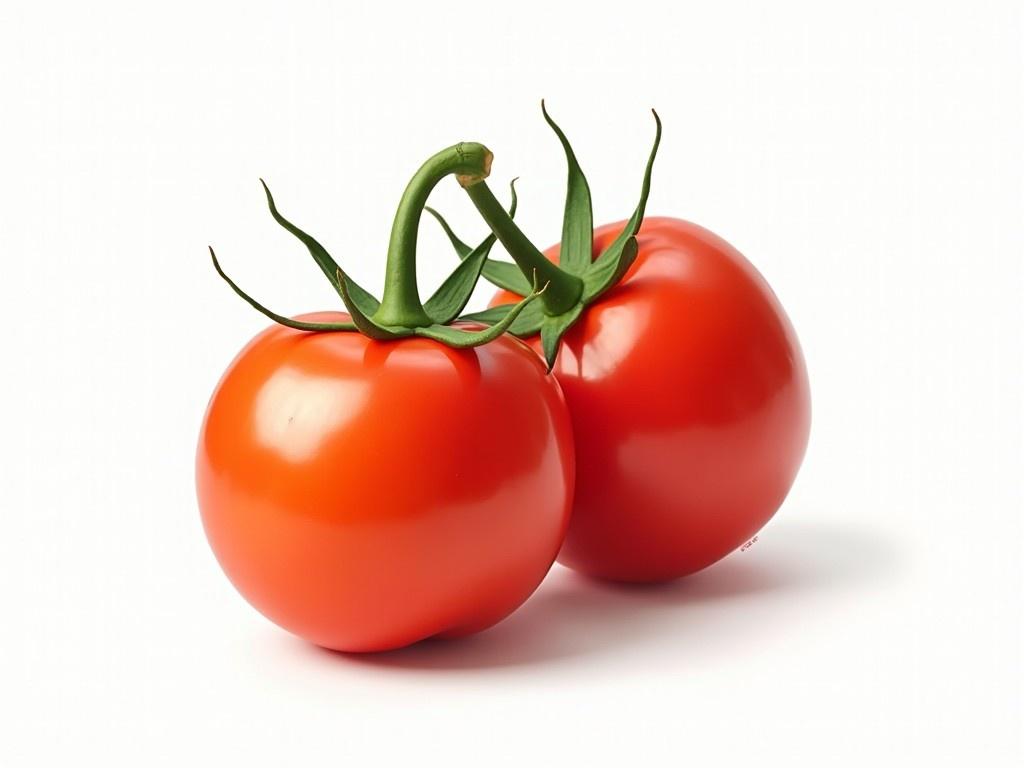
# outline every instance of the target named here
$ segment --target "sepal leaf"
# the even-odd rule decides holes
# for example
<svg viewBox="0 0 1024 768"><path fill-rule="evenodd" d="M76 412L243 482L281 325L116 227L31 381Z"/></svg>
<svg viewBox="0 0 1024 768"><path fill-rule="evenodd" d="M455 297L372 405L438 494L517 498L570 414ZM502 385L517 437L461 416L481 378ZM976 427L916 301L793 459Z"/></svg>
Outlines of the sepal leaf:
<svg viewBox="0 0 1024 768"><path fill-rule="evenodd" d="M483 267L494 240L489 243L483 243L471 252L456 268L428 300L424 304L424 309L430 318L437 324L445 325L455 319L466 306L479 279Z"/></svg>
<svg viewBox="0 0 1024 768"><path fill-rule="evenodd" d="M638 244L635 237L629 237L618 251L617 257L604 259L594 263L591 269L583 276L584 284L583 303L589 303L620 281L638 256Z"/></svg>
<svg viewBox="0 0 1024 768"><path fill-rule="evenodd" d="M442 342L452 347L461 348L474 347L490 342L508 330L523 311L533 303L535 299L543 293L543 288L538 290L535 285L524 299L511 307L497 323L479 331L469 331L445 325L435 325L414 329L413 333Z"/></svg>
<svg viewBox="0 0 1024 768"><path fill-rule="evenodd" d="M208 246L214 267L220 277L231 287L234 292L254 308L278 324L298 330L314 332L349 331L356 331L356 326L353 322L331 323L323 323L299 321L278 314L268 309L244 292L222 269L212 247Z"/></svg>
<svg viewBox="0 0 1024 768"><path fill-rule="evenodd" d="M437 210L430 206L425 206L424 210L433 216L442 228L460 259L466 259L473 249L456 235L446 220Z"/></svg>
<svg viewBox="0 0 1024 768"><path fill-rule="evenodd" d="M531 289L530 284L519 268L513 263L486 258L482 268L482 274L487 280L496 286L523 296L527 295ZM428 206L424 209L438 221L459 257L464 260L476 251L456 236L449 224L437 210ZM516 178L510 182L511 200L508 211L510 218L514 218L517 208L517 196L515 188ZM489 240L492 245L496 237L492 234L481 243L482 246Z"/></svg>
<svg viewBox="0 0 1024 768"><path fill-rule="evenodd" d="M398 339L412 334L412 330L407 328L401 328L379 325L366 315L360 307L353 299L351 291L351 282L339 267L335 274L336 286L356 328L367 337L381 341Z"/></svg>
<svg viewBox="0 0 1024 768"><path fill-rule="evenodd" d="M529 292L530 286L519 267L515 264L510 262L489 259L485 262L482 272L484 277L495 286L519 295L524 295Z"/></svg>
<svg viewBox="0 0 1024 768"><path fill-rule="evenodd" d="M544 315L542 304L538 303L532 303L523 310L508 329L509 334L522 338L526 338L537 334L540 330ZM490 325L500 322L510 310L517 305L511 304L497 306L483 311L462 316L460 319Z"/></svg>
<svg viewBox="0 0 1024 768"><path fill-rule="evenodd" d="M515 304L505 304L489 308L483 311L462 315L459 319L464 321L475 322L486 325L492 325L501 321L515 306Z"/></svg>
<svg viewBox="0 0 1024 768"><path fill-rule="evenodd" d="M563 148L568 166L567 187L560 252L560 264L563 269L575 275L582 275L593 259L593 220L591 194L588 183L566 136L548 113L542 99L541 105L544 118L557 136Z"/></svg>
<svg viewBox="0 0 1024 768"><path fill-rule="evenodd" d="M317 240L300 229L284 217L278 210L272 195L264 179L259 180L264 189L269 209L276 222L302 242L306 246L316 263L331 282L340 295L340 288L335 281L339 266L327 251ZM362 312L367 315L373 315L379 306L378 300L350 279L347 279L347 286L353 301L358 304Z"/></svg>
<svg viewBox="0 0 1024 768"><path fill-rule="evenodd" d="M565 313L555 316L544 316L540 330L542 351L549 371L553 368L559 349L561 340L564 335L579 318L585 306L582 302Z"/></svg>
<svg viewBox="0 0 1024 768"><path fill-rule="evenodd" d="M434 209L427 207L426 210L430 212L439 223L462 261L445 281L424 305L425 311L436 324L446 325L456 318L466 306L478 281L496 239L493 233L489 235L476 247L472 249L457 237L443 217ZM515 179L510 183L512 200L509 209L509 217L514 217L517 206L517 196L515 190ZM524 283L527 289L524 293L529 292L529 285ZM517 267L515 272L521 276Z"/></svg>
<svg viewBox="0 0 1024 768"><path fill-rule="evenodd" d="M616 238L594 262L588 271L606 274L609 269L608 261L616 265L610 274L617 274L616 281L625 274L626 269L619 269L618 265L629 240L636 237L642 223L649 194L653 167L661 139L662 125L656 110L652 110L656 123L656 136L645 169L639 203L622 231ZM615 282L606 282L598 275L589 281L591 286L603 284L603 287L588 296L585 301L591 301Z"/></svg>

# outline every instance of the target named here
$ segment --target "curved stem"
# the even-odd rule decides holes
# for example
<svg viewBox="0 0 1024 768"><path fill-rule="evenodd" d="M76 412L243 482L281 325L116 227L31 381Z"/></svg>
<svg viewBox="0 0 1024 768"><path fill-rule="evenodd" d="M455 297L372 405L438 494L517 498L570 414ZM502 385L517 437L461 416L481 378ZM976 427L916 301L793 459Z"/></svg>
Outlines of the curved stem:
<svg viewBox="0 0 1024 768"><path fill-rule="evenodd" d="M419 222L428 197L434 186L448 174L457 174L461 184L471 184L488 176L493 156L487 148L477 143L460 143L439 152L424 163L409 183L400 202L392 227L387 259L384 290L380 307L371 319L378 324L411 328L431 326L432 321L424 309L419 296L416 277L416 250Z"/></svg>
<svg viewBox="0 0 1024 768"><path fill-rule="evenodd" d="M582 280L560 268L544 256L523 233L496 199L486 184L481 180L467 184L459 180L482 217L507 250L528 280L533 280L534 274L541 285L547 284L547 288L540 297L547 315L560 315L573 308L580 300L583 290Z"/></svg>

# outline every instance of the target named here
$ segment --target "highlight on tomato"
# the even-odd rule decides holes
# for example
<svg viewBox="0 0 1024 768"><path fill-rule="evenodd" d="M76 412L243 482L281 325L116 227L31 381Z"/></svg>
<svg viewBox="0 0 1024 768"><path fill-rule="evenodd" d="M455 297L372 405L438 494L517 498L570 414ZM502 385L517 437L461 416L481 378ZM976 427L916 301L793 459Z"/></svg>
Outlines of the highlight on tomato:
<svg viewBox="0 0 1024 768"><path fill-rule="evenodd" d="M321 244L282 216L266 188L267 203L275 220L303 243L336 289L347 312L318 312L290 318L274 313L246 294L224 273L211 249L214 266L236 293L275 322L246 345L217 383L202 423L196 462L197 493L205 532L220 565L239 592L271 621L315 644L340 651L379 651L401 647L428 637L456 637L484 630L510 613L534 591L551 566L563 540L571 507L574 467L571 427L560 386L529 347L502 332L540 295L536 287L498 324L451 323L464 308L495 238L491 236L472 250L428 301L420 303L415 268L417 228L429 191L447 174L457 174L465 186L486 178L492 154L480 144L462 143L438 153L421 168L406 188L392 227L383 297L379 302L345 275Z"/></svg>
<svg viewBox="0 0 1024 768"><path fill-rule="evenodd" d="M576 489L573 517L558 561L577 570L604 579L641 582L668 580L698 571L738 548L767 523L785 499L802 461L809 435L810 402L807 372L797 337L777 297L757 270L732 246L708 230L678 218L644 218L662 123L655 112L656 137L643 179L640 202L628 221L593 227L590 189L567 138L541 105L544 116L562 144L568 164L568 184L561 243L541 253L499 205L485 183L466 185L465 191L516 263L488 261L482 275L501 289L486 311L465 316L477 322L504 323L531 288L524 275L536 274L549 286L542 297L516 315L508 331L526 340L543 356L562 386L570 412L576 444ZM471 253L436 212L428 208L441 222L460 257Z"/></svg>

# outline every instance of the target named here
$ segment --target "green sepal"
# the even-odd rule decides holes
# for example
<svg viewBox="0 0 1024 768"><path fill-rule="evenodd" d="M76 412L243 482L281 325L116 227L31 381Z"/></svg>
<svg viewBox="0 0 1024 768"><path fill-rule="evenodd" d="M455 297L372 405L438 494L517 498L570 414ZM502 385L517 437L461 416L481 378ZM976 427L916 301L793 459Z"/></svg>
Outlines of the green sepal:
<svg viewBox="0 0 1024 768"><path fill-rule="evenodd" d="M582 275L592 262L593 256L593 219L591 195L588 183L566 136L548 113L542 99L541 105L544 118L559 139L565 153L567 164L567 191L564 211L559 263L563 269L574 275Z"/></svg>
<svg viewBox="0 0 1024 768"><path fill-rule="evenodd" d="M534 303L523 310L508 329L509 334L522 338L533 336L539 332L544 317L543 306L539 303ZM517 305L513 304L506 304L490 308L486 310L461 316L460 320L490 325L499 322Z"/></svg>
<svg viewBox="0 0 1024 768"><path fill-rule="evenodd" d="M524 295L529 292L530 288L529 284L522 272L516 264L509 262L489 259L485 262L482 272L484 277L495 286L519 295Z"/></svg>
<svg viewBox="0 0 1024 768"><path fill-rule="evenodd" d="M327 251L317 240L300 229L289 221L278 211L272 195L265 181L261 177L260 182L264 189L270 211L276 222L302 242L306 246L316 263L331 282L340 295L340 289L335 280L340 267ZM373 315L379 306L379 301L368 292L355 283L351 279L347 279L348 290L354 302L358 304L364 315Z"/></svg>
<svg viewBox="0 0 1024 768"><path fill-rule="evenodd" d="M505 304L493 307L477 312L462 315L459 320L471 322L475 322L487 325L492 325L503 320L508 313L516 304Z"/></svg>
<svg viewBox="0 0 1024 768"><path fill-rule="evenodd" d="M243 291L222 269L212 247L208 246L214 267L220 277L231 287L234 292L254 308L278 324L298 330L316 332L351 331L358 330L353 322L331 323L321 323L298 321L275 313L262 305Z"/></svg>
<svg viewBox="0 0 1024 768"><path fill-rule="evenodd" d="M445 325L455 319L466 306L479 279L481 271L494 240L483 243L471 252L454 270L423 306L427 314L436 324Z"/></svg>
<svg viewBox="0 0 1024 768"><path fill-rule="evenodd" d="M442 228L460 259L466 259L473 249L456 235L446 220L437 210L430 206L425 206L423 210L432 215Z"/></svg>
<svg viewBox="0 0 1024 768"><path fill-rule="evenodd" d="M339 267L335 274L335 284L349 313L356 328L363 334L372 339L381 341L392 340L412 335L412 329L384 326L375 323L360 307L353 299L351 289L351 282Z"/></svg>
<svg viewBox="0 0 1024 768"><path fill-rule="evenodd" d="M544 291L533 288L523 300L511 307L497 323L479 331L469 331L445 325L435 325L414 329L413 334L433 339L457 348L475 347L490 342L511 328L516 320L534 301Z"/></svg>
<svg viewBox="0 0 1024 768"><path fill-rule="evenodd" d="M606 259L597 262L583 275L584 289L582 300L584 304L588 304L619 282L634 262L638 254L638 245L636 237L629 237L618 251L618 257Z"/></svg>
<svg viewBox="0 0 1024 768"><path fill-rule="evenodd" d="M642 223L649 194L653 167L661 139L662 125L657 112L652 110L656 123L656 135L645 170L642 185L640 201L623 230L616 238L594 262L588 271L593 276L584 275L585 289L584 301L589 303L617 282L625 273L635 257L635 252L631 260L626 252L627 243L635 238ZM625 256L630 262L622 269L621 264Z"/></svg>
<svg viewBox="0 0 1024 768"><path fill-rule="evenodd" d="M540 330L542 351L549 371L553 368L559 349L561 339L568 330L580 317L585 305L581 302L567 312L557 316L544 316Z"/></svg>
<svg viewBox="0 0 1024 768"><path fill-rule="evenodd" d="M525 296L530 292L531 286L516 264L486 258L481 271L486 280L500 288ZM466 260L476 249L472 249L467 244L457 237L448 223L440 213L428 205L425 209L438 221L460 259ZM508 211L510 218L514 218L517 207L517 198L515 183L517 179L510 181L511 201ZM493 244L495 238L492 233L484 242L488 240Z"/></svg>
<svg viewBox="0 0 1024 768"><path fill-rule="evenodd" d="M437 324L446 325L456 318L466 306L479 280L481 271L496 240L496 236L492 233L475 248L471 249L456 236L447 223L434 209L426 209L438 220L462 261L423 306L430 318ZM517 206L517 198L515 190L515 178L510 184L512 199L509 210L510 217L514 217Z"/></svg>

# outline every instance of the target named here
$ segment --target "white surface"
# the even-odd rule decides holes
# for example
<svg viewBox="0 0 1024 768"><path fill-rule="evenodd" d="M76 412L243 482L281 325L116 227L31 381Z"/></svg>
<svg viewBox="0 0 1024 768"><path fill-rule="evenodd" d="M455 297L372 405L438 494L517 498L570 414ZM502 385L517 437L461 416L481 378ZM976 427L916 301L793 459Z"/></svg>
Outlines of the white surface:
<svg viewBox="0 0 1024 768"><path fill-rule="evenodd" d="M234 764L617 765L1019 765L1022 758L1022 339L1024 172L1022 103L1024 28L1017 3L928 3L616 4L575 16L551 3L373 5L172 3L4 4L0 10L0 306L4 317L0 573L0 765L184 765L215 757ZM571 137L591 181L598 222L624 216L633 206L653 127L646 108L657 106L667 126L648 211L685 216L715 230L742 249L772 282L800 332L811 371L815 416L810 453L790 499L752 548L683 583L646 591L598 587L557 568L526 607L500 626L466 643L429 645L380 658L348 658L311 649L263 620L234 593L206 548L193 498L191 462L206 396L234 352L265 323L215 278L204 249L211 242L237 280L283 313L334 306L331 291L302 249L266 214L256 176L268 178L283 211L320 238L363 284L379 290L388 227L403 184L426 155L458 140L482 140L495 151L494 188L521 174L521 224L544 244L558 237L563 178L561 151L538 113L541 95ZM423 291L437 284L452 260L434 227L423 227ZM469 237L483 230L453 182L434 198Z"/></svg>

